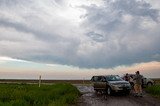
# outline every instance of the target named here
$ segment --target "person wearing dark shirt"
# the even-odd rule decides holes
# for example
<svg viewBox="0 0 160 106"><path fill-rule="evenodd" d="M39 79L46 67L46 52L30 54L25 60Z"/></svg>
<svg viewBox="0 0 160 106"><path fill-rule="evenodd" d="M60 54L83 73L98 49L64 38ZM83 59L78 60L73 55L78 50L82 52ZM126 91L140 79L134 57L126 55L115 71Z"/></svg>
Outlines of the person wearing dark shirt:
<svg viewBox="0 0 160 106"><path fill-rule="evenodd" d="M129 76L127 72L124 78L125 81L129 81Z"/></svg>

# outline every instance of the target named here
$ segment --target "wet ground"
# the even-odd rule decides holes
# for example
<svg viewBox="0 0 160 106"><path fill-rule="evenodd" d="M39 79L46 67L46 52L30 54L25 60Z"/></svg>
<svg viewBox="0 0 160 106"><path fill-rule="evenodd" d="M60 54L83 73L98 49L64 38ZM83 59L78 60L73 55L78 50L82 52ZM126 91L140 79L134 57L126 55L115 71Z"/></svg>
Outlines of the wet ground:
<svg viewBox="0 0 160 106"><path fill-rule="evenodd" d="M88 85L76 85L76 86L80 91L82 94L82 96L80 97L77 105L80 106L160 106L160 100L151 96L148 94L144 92L143 93L143 97L134 97L132 92L130 95L118 94L116 94L112 96L106 96L106 94L98 93L95 92L92 86Z"/></svg>

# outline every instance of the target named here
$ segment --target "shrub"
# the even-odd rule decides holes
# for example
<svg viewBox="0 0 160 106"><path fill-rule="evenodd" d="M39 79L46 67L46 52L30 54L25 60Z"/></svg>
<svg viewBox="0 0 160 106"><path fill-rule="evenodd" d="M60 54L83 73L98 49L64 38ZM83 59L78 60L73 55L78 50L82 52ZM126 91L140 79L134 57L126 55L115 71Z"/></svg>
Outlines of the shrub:
<svg viewBox="0 0 160 106"><path fill-rule="evenodd" d="M160 97L160 85L153 85L155 86L147 87L146 90L147 92L157 97Z"/></svg>

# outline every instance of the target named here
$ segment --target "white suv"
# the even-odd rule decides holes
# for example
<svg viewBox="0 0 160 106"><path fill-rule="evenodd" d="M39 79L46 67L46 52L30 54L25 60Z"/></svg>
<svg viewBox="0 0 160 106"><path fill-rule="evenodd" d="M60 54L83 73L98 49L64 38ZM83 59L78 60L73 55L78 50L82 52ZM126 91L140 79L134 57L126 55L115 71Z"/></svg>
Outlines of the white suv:
<svg viewBox="0 0 160 106"><path fill-rule="evenodd" d="M145 87L154 85L156 83L151 79L147 78L143 76L142 77L142 87ZM128 76L134 78L135 74L128 74ZM123 76L123 80L124 78L126 76Z"/></svg>

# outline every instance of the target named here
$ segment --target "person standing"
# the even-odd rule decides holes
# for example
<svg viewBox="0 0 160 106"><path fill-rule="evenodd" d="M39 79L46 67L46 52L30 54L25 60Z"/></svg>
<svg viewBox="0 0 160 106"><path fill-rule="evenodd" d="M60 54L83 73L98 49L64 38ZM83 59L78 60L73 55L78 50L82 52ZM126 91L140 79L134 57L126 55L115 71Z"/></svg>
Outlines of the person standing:
<svg viewBox="0 0 160 106"><path fill-rule="evenodd" d="M129 76L127 72L125 76L124 75L124 80L127 81L129 81Z"/></svg>
<svg viewBox="0 0 160 106"><path fill-rule="evenodd" d="M141 76L139 71L137 71L135 76L133 80L134 80L134 84L135 96L139 96L142 97L142 74Z"/></svg>

